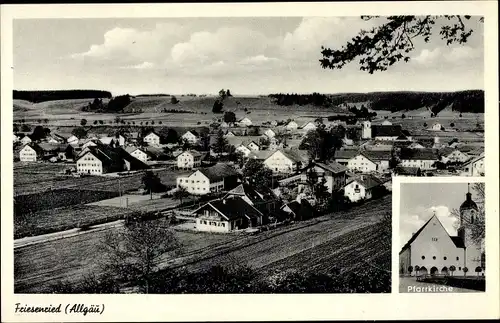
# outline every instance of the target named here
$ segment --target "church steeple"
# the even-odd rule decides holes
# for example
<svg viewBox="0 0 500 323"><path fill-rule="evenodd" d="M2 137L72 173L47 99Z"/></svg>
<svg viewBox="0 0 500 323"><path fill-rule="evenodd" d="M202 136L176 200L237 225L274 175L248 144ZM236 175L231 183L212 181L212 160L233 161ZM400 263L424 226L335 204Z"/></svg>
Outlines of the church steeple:
<svg viewBox="0 0 500 323"><path fill-rule="evenodd" d="M468 182L467 186L467 190L466 197L465 201L461 204L460 209L460 225L457 231L458 236L462 237L465 243L465 231L471 228L467 228L469 224L473 224L476 220L476 213L478 210L477 204L472 200L472 195L470 191L470 185Z"/></svg>

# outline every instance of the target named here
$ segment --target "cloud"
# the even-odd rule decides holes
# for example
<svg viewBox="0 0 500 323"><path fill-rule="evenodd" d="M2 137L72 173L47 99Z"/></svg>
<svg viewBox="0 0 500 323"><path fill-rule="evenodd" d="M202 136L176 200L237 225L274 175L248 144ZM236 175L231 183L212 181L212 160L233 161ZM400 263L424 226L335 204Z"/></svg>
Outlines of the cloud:
<svg viewBox="0 0 500 323"><path fill-rule="evenodd" d="M467 60L474 59L478 58L482 56L481 51L479 48L475 48L468 46L461 46L459 47L454 47L447 53L446 57L448 61L455 62L462 62Z"/></svg>
<svg viewBox="0 0 500 323"><path fill-rule="evenodd" d="M413 60L420 64L433 64L441 55L441 50L438 48L436 48L431 50L427 49L422 49L418 56L413 57Z"/></svg>
<svg viewBox="0 0 500 323"><path fill-rule="evenodd" d="M141 63L133 65L125 66L121 67L124 69L151 69L155 68L155 64L150 62L149 62L146 61Z"/></svg>
<svg viewBox="0 0 500 323"><path fill-rule="evenodd" d="M455 65L462 64L467 61L473 60L482 57L482 48L475 48L468 46L462 45L454 47L448 47L444 49L437 48L431 49L422 49L418 55L413 57L413 60L422 65L428 65L451 64Z"/></svg>

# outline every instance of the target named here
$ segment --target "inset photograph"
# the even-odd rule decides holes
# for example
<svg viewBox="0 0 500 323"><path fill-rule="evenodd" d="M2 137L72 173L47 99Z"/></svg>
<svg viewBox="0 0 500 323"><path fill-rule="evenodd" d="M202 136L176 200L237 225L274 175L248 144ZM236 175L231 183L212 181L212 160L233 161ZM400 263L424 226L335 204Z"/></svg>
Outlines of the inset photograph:
<svg viewBox="0 0 500 323"><path fill-rule="evenodd" d="M485 211L484 207L485 189L485 182L461 183L423 183L401 183L400 190L400 241L401 249L399 253L399 292L403 293L484 292L486 275L485 268Z"/></svg>

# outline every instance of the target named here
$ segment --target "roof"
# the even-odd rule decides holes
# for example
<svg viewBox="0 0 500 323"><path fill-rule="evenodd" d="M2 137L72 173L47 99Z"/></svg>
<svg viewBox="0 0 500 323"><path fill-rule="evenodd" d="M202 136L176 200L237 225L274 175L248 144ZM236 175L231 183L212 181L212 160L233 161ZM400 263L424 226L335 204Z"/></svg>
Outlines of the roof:
<svg viewBox="0 0 500 323"><path fill-rule="evenodd" d="M199 171L204 175L211 181L218 181L227 177L234 176L238 175L237 171L231 166L226 164L220 163L217 164L210 167L202 168L201 168L197 171Z"/></svg>
<svg viewBox="0 0 500 323"><path fill-rule="evenodd" d="M39 143L38 145L43 151L48 152L55 151L59 151L61 146L48 143Z"/></svg>
<svg viewBox="0 0 500 323"><path fill-rule="evenodd" d="M255 187L245 183L243 183L228 192L224 198L231 196L245 196L249 198L254 204L267 201L276 199L275 195L270 188L257 190Z"/></svg>
<svg viewBox="0 0 500 323"><path fill-rule="evenodd" d="M201 157L202 155L203 154L199 152L194 150L185 150L187 151L183 151L181 154L180 153L177 157L183 154L184 153L188 153L192 155L194 157Z"/></svg>
<svg viewBox="0 0 500 323"><path fill-rule="evenodd" d="M300 213L306 212L310 215L315 213L315 209L314 208L307 200L303 200L299 202L295 200L282 207L288 207L296 216L302 214Z"/></svg>
<svg viewBox="0 0 500 323"><path fill-rule="evenodd" d="M406 149L401 149L400 159L403 160L438 160L437 151L433 149L426 148L422 149L414 149L404 148Z"/></svg>
<svg viewBox="0 0 500 323"><path fill-rule="evenodd" d="M36 151L38 153L43 153L43 149L38 145L40 144L35 143L31 143L33 142L29 143L23 146L21 150L25 148L25 147L29 147Z"/></svg>
<svg viewBox="0 0 500 323"><path fill-rule="evenodd" d="M402 133L402 129L401 125L374 125L371 127L372 131L372 137L376 137L380 136L385 137L397 137L401 135Z"/></svg>
<svg viewBox="0 0 500 323"><path fill-rule="evenodd" d="M263 215L255 208L240 197L233 197L226 199L219 199L209 202L193 212L194 214L199 210L210 207L218 211L222 216L228 220L233 220L243 218L251 219L252 218L258 218Z"/></svg>
<svg viewBox="0 0 500 323"><path fill-rule="evenodd" d="M395 167L395 172L400 175L418 175L418 173L420 170L420 168L418 167L408 167L399 166Z"/></svg>
<svg viewBox="0 0 500 323"><path fill-rule="evenodd" d="M83 157L88 153L91 153L103 163L103 165L115 165L122 162L124 160L130 162L130 170L146 169L150 167L141 161L134 157L129 154L125 149L121 148L113 148L108 146L102 145L95 146L91 146L87 147L86 151L78 156L77 161Z"/></svg>
<svg viewBox="0 0 500 323"><path fill-rule="evenodd" d="M353 177L345 184L347 185L355 181L364 187L368 190L375 187L382 185L383 183L381 180L374 176L369 174L364 174L362 175Z"/></svg>
<svg viewBox="0 0 500 323"><path fill-rule="evenodd" d="M288 149L290 150L276 150L279 151L288 158L293 161L300 163L308 162L309 158L308 151L304 150Z"/></svg>
<svg viewBox="0 0 500 323"><path fill-rule="evenodd" d="M194 130L189 130L185 132L182 136L187 135L185 134L190 133L197 137L199 136L198 132Z"/></svg>
<svg viewBox="0 0 500 323"><path fill-rule="evenodd" d="M387 161L391 159L391 151L383 150L364 150L366 151L361 151L360 154L373 161Z"/></svg>
<svg viewBox="0 0 500 323"><path fill-rule="evenodd" d="M334 161L333 161L326 163L314 162L314 164L321 168L336 174L339 173L346 172L347 170L348 169L344 166Z"/></svg>
<svg viewBox="0 0 500 323"><path fill-rule="evenodd" d="M472 200L472 195L469 191L466 195L466 200L461 204L460 209L460 210L467 209L473 209L478 210L477 204Z"/></svg>
<svg viewBox="0 0 500 323"><path fill-rule="evenodd" d="M457 248L465 248L465 246L464 242L462 238L458 236L450 236L450 237Z"/></svg>
<svg viewBox="0 0 500 323"><path fill-rule="evenodd" d="M334 159L350 159L356 156L360 153L359 150L349 149L345 149L347 150L336 150L335 152Z"/></svg>
<svg viewBox="0 0 500 323"><path fill-rule="evenodd" d="M260 150L258 151L251 151L248 156L249 160L250 159L264 160L270 157L275 151L269 150Z"/></svg>
<svg viewBox="0 0 500 323"><path fill-rule="evenodd" d="M476 157L472 159L471 159L463 164L462 167L463 167L476 162L482 159L484 159L484 155L481 155Z"/></svg>

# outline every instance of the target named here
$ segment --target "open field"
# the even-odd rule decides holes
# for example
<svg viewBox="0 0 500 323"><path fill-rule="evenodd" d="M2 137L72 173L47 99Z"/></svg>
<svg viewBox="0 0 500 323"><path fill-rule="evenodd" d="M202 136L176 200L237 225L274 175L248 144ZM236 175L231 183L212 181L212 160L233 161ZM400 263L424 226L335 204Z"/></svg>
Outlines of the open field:
<svg viewBox="0 0 500 323"><path fill-rule="evenodd" d="M74 205L72 206L40 211L29 215L21 216L15 216L14 221L14 238L17 239L28 236L32 236L67 230L75 228L79 228L117 220L123 218L134 211L128 209L105 206L83 205Z"/></svg>
<svg viewBox="0 0 500 323"><path fill-rule="evenodd" d="M236 262L258 269L271 270L273 262L286 261L292 266L308 266L308 263L297 263L294 256L316 265L326 261L333 264L340 263L345 264L345 268L355 268L365 264L364 260L372 259L382 267L387 260L386 256L369 234L369 228L384 214L391 211L391 196L388 195L379 200L371 201L353 209L294 224L251 236L226 235L185 232L176 232L177 236L184 248L177 254L166 254L159 267L184 267L190 270L204 269L214 264L227 264ZM100 242L106 231L86 233L76 236L15 249L15 292L20 293L41 292L57 281L78 281L86 273L99 271L98 260L106 257L100 253ZM350 261L341 254L355 252L366 256L361 260ZM307 252L317 256L313 259L303 258ZM368 252L374 248L378 248L379 252ZM107 230L122 230L122 228L111 228ZM321 253L315 252L315 248L320 248Z"/></svg>

